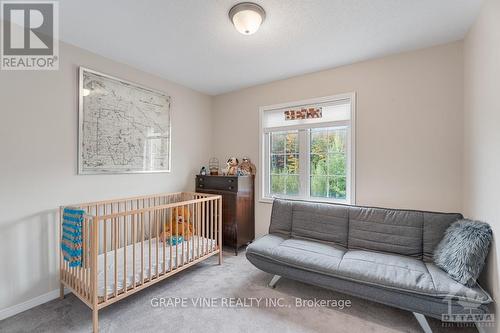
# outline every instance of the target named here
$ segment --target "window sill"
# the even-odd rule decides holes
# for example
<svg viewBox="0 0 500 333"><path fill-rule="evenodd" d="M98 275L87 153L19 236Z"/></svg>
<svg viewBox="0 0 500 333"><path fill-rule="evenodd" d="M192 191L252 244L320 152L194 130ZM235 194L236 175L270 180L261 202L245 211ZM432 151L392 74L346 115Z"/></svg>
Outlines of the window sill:
<svg viewBox="0 0 500 333"><path fill-rule="evenodd" d="M262 197L257 201L261 203L272 204L274 200L275 199L292 200L309 202L330 203L334 204L353 205L355 204L346 200L335 200L331 199L313 198L290 197L277 197L273 198L271 197Z"/></svg>
<svg viewBox="0 0 500 333"><path fill-rule="evenodd" d="M269 198L265 197L264 198L260 198L258 201L258 202L263 203L272 204L274 199L273 198Z"/></svg>

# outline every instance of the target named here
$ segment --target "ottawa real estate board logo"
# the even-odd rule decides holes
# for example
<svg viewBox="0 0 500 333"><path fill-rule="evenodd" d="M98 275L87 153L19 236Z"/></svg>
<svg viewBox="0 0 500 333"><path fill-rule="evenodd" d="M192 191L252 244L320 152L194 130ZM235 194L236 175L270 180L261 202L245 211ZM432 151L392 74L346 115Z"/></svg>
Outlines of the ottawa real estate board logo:
<svg viewBox="0 0 500 333"><path fill-rule="evenodd" d="M57 70L59 67L59 50L58 1L39 1L35 2L13 1L0 1L1 42L0 70Z"/></svg>

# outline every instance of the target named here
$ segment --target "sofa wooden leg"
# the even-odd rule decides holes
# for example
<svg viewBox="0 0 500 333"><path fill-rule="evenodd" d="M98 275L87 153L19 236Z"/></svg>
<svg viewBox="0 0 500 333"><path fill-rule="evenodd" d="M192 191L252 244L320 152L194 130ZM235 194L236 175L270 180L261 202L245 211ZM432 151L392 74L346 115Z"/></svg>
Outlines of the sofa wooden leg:
<svg viewBox="0 0 500 333"><path fill-rule="evenodd" d="M432 333L432 330L429 325L427 320L423 314L413 312L414 315L421 327L424 333Z"/></svg>
<svg viewBox="0 0 500 333"><path fill-rule="evenodd" d="M268 286L274 289L277 283L281 277L282 276L276 275L274 275L274 276L270 282L269 282Z"/></svg>

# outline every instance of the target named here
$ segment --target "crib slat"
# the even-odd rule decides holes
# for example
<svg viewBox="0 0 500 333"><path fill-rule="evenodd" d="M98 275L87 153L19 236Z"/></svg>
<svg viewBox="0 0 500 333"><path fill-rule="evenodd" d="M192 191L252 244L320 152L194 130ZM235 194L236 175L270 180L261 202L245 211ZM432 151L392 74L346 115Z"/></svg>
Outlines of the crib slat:
<svg viewBox="0 0 500 333"><path fill-rule="evenodd" d="M166 243L165 226L166 209L162 209L161 214L161 226L163 234L162 244L163 248L163 274L167 273L166 272Z"/></svg>
<svg viewBox="0 0 500 333"><path fill-rule="evenodd" d="M202 238L201 227L201 203L199 202L197 202L197 227L198 231L197 246L197 256L199 259L200 255L200 242Z"/></svg>
<svg viewBox="0 0 500 333"><path fill-rule="evenodd" d="M158 214L159 216L159 211L154 210L154 217L156 229L156 253L156 277L159 277L159 246L160 248L159 239L159 219Z"/></svg>
<svg viewBox="0 0 500 333"><path fill-rule="evenodd" d="M169 211L169 219L168 217L169 223L170 241L169 247L170 251L170 258L169 271L172 271L173 267L173 228L172 230L173 224L172 222L173 218L172 214L173 216L174 209L170 208Z"/></svg>
<svg viewBox="0 0 500 333"><path fill-rule="evenodd" d="M103 221L104 226L103 235L103 247L104 275L104 301L107 301L108 297L107 288L107 252L108 254L107 245L107 221L105 218ZM106 216L107 212L107 207L108 206L104 205L104 213Z"/></svg>
<svg viewBox="0 0 500 333"><path fill-rule="evenodd" d="M184 221L186 206L181 206L182 208L183 219L183 223L181 224L183 237L183 243L182 241L180 245L181 247L181 266L183 266L185 261L185 254L184 247L184 243L186 240L186 221Z"/></svg>
<svg viewBox="0 0 500 333"><path fill-rule="evenodd" d="M113 234L114 238L114 297L116 297L118 293L117 285L118 281L117 267L118 261L117 251L118 249L117 234L118 230L117 225L117 218L112 219L112 229L114 230Z"/></svg>
<svg viewBox="0 0 500 333"><path fill-rule="evenodd" d="M223 215L222 208L222 197L219 197L218 200L218 235L219 255L219 263L221 266L223 259L223 252L222 245L223 247L222 240L222 213Z"/></svg>
<svg viewBox="0 0 500 333"><path fill-rule="evenodd" d="M144 282L144 213L141 213L141 232L142 236L141 243L141 286Z"/></svg>
<svg viewBox="0 0 500 333"><path fill-rule="evenodd" d="M176 240L175 249L176 247L175 254L175 268L178 268L179 266L179 262L178 249L179 243L178 239L179 235L178 232L179 232L177 219L178 215L178 207L176 207L175 210L175 214L173 219L176 226L175 228L176 230Z"/></svg>
<svg viewBox="0 0 500 333"><path fill-rule="evenodd" d="M213 250L213 246L214 234L214 219L215 215L214 204L214 200L211 200L210 203L210 208L211 206L210 213L211 226L210 233L210 245L209 243L210 248L210 252L214 251Z"/></svg>
<svg viewBox="0 0 500 333"><path fill-rule="evenodd" d="M151 281L152 277L152 234L151 217L151 213L152 212L148 211L148 224L149 240L148 244L149 252L149 281ZM150 204L150 200L148 200L148 204Z"/></svg>
<svg viewBox="0 0 500 333"><path fill-rule="evenodd" d="M205 216L204 220L205 230L204 245L205 243L204 254L205 255L209 254L208 253L208 249L209 227L209 211L208 213L209 205L209 201L205 201L204 204L204 208Z"/></svg>
<svg viewBox="0 0 500 333"><path fill-rule="evenodd" d="M188 205L189 219L188 217L187 225L188 233L190 232L192 220L192 211L193 205L191 204L192 205ZM189 263L190 262L192 258L190 250L190 245L191 241L193 238L193 234L191 234L187 243L187 263Z"/></svg>
<svg viewBox="0 0 500 333"><path fill-rule="evenodd" d="M197 231L197 227L196 222L197 220L196 203L193 203L192 208L192 222L193 232L193 236L191 244L192 252L192 260L195 260L196 258L196 249Z"/></svg>
<svg viewBox="0 0 500 333"><path fill-rule="evenodd" d="M124 250L124 258L123 277L123 288L125 293L126 293L128 288L127 287L127 230L126 217L123 218L124 230L124 240L123 244Z"/></svg>
<svg viewBox="0 0 500 333"><path fill-rule="evenodd" d="M208 250L209 232L210 223L209 208L209 201L206 201L205 204L205 210L204 208L205 214L205 221L204 219L205 227L205 239L204 237L205 243L205 248L204 253L205 255L208 254Z"/></svg>
<svg viewBox="0 0 500 333"><path fill-rule="evenodd" d="M202 209L202 215L201 219L202 227L202 254L204 257L205 253L205 240L206 236L205 229L205 202L203 202L201 203Z"/></svg>
<svg viewBox="0 0 500 333"><path fill-rule="evenodd" d="M136 264L136 244L137 240L136 230L136 221L135 214L132 214L132 241L133 247L132 274L133 279L132 284L133 288L137 287L136 286L135 270Z"/></svg>
<svg viewBox="0 0 500 333"><path fill-rule="evenodd" d="M210 224L210 201L206 201L205 204L205 210L204 208L205 214L205 221L204 219L205 227L205 235L204 239L205 243L204 253L205 255L208 254L208 244L209 240Z"/></svg>
<svg viewBox="0 0 500 333"><path fill-rule="evenodd" d="M208 213L207 220L207 254L211 252L210 250L210 246L212 227L212 213L213 215L212 208L212 201L210 200L211 201L207 201L207 215Z"/></svg>

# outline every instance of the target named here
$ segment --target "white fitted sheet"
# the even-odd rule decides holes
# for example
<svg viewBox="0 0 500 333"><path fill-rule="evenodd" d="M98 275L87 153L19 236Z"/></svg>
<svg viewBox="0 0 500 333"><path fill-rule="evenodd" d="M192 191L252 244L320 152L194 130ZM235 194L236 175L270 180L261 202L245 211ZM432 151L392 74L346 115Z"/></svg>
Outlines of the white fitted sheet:
<svg viewBox="0 0 500 333"><path fill-rule="evenodd" d="M167 242L165 245L165 270L167 273L170 269L170 247L172 247L173 264L172 268L176 268L178 263L186 264L190 261L203 255L204 252L216 250L216 241L201 237L193 235L189 241L184 241L180 244L170 246ZM135 280L136 284L141 282L141 255L142 242L127 245L125 252L123 247L116 250L117 264L117 292L123 291L125 282L128 288L133 285L134 278L133 269L134 265L133 254L133 248L135 245ZM98 295L101 297L105 295L104 258L106 254L106 291L108 295L114 295L115 285L115 250L98 255L98 265L99 269L98 278ZM164 244L155 238L151 240L151 276L155 276L158 272L163 274ZM144 255L143 272L144 280L149 279L150 269L150 263L149 240L144 240ZM126 259L126 273L124 270L124 263ZM158 269L157 266L157 248L158 250ZM126 251L126 258L123 256ZM189 244L189 254L188 251L188 242Z"/></svg>

